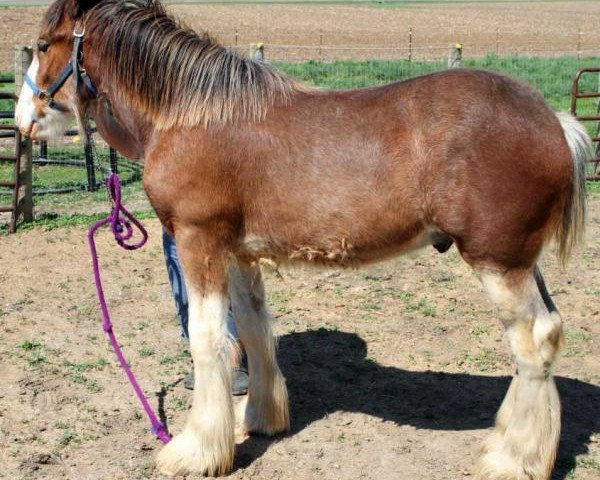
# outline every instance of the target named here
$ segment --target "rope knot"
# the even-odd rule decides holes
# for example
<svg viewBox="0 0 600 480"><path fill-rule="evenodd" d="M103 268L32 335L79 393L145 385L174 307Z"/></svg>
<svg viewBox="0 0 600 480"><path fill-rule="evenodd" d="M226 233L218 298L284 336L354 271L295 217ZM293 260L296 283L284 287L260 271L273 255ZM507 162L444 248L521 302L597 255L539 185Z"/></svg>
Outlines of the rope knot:
<svg viewBox="0 0 600 480"><path fill-rule="evenodd" d="M120 180L117 174L111 173L106 182L109 196L112 206L110 217L110 225L115 239L122 248L129 250L135 250L141 248L147 241L148 235L142 224L128 211L122 206L121 199L121 187ZM134 225L142 236L138 242L128 243L134 235Z"/></svg>

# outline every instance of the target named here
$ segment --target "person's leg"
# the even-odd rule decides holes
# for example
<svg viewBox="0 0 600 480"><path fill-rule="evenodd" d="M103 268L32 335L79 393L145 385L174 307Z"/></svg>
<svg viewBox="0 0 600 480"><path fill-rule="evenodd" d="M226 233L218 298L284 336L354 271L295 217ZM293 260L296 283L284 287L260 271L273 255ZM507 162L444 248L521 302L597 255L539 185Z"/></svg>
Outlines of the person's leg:
<svg viewBox="0 0 600 480"><path fill-rule="evenodd" d="M176 305L178 319L181 327L181 334L184 339L189 340L188 325L189 315L188 296L181 266L177 252L175 240L163 229L163 251L167 268L169 280L173 297ZM232 313L230 308L227 317L227 331L238 347L235 351L232 360L232 393L235 395L243 395L247 393L248 385L248 378L247 369L245 365L245 355L241 344ZM192 371L184 380L184 387L192 391L194 387L194 376Z"/></svg>
<svg viewBox="0 0 600 480"><path fill-rule="evenodd" d="M177 311L177 316L180 324L182 337L189 341L188 322L189 317L188 298L187 291L180 262L177 253L175 240L163 229L163 251L173 298L175 302Z"/></svg>
<svg viewBox="0 0 600 480"><path fill-rule="evenodd" d="M247 367L246 356L243 344L241 342L236 326L235 320L230 306L227 316L227 328L230 336L231 336L238 348L237 347L233 353L232 362L232 394L236 396L247 394L249 380Z"/></svg>

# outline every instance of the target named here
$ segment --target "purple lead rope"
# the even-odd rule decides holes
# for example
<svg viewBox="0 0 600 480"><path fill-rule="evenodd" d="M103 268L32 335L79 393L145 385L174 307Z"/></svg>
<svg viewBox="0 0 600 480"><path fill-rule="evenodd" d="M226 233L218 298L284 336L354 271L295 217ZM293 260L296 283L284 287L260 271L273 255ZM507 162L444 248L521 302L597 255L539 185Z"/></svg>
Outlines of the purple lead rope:
<svg viewBox="0 0 600 480"><path fill-rule="evenodd" d="M96 231L104 225L110 224L115 239L122 248L129 250L135 250L140 248L146 243L148 235L142 224L121 205L121 188L119 176L112 172L106 182L112 204L112 210L110 215L104 219L97 222L89 228L88 236L93 266L94 277L103 318L103 329L107 335L119 362L127 376L152 425L152 433L161 441L166 444L170 441L171 437L166 428L159 420L148 402L126 360L116 339L103 291L94 236ZM134 233L133 224L143 236L137 243L128 243Z"/></svg>

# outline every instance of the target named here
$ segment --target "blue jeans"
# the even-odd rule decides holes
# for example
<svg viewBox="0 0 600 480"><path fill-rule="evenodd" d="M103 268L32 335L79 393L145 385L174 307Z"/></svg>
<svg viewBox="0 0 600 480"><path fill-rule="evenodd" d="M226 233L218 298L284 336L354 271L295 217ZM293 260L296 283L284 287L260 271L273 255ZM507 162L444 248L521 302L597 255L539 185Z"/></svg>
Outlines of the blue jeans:
<svg viewBox="0 0 600 480"><path fill-rule="evenodd" d="M188 298L184 277L177 253L175 241L167 232L163 230L163 248L172 294L176 305L177 313L181 329L182 338L189 339L188 324L189 319ZM239 337L231 311L229 310L227 318L227 328L229 333L234 340L238 341Z"/></svg>

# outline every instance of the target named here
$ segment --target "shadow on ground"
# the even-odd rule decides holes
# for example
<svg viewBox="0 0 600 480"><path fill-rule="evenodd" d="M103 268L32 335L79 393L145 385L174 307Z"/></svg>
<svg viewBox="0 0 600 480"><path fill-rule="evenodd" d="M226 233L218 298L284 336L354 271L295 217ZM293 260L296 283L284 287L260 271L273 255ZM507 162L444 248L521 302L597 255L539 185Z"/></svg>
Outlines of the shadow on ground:
<svg viewBox="0 0 600 480"><path fill-rule="evenodd" d="M280 364L287 381L290 396L292 416L292 435L327 414L338 411L360 412L402 425L407 424L419 428L435 430L463 430L488 428L492 426L495 414L509 385L510 378L464 374L451 374L430 371L416 372L381 366L366 358L367 348L365 342L355 334L323 330L317 330L286 335L280 338L279 345ZM553 480L563 480L574 465L576 456L587 452L587 445L591 435L600 431L600 388L577 380L556 378L563 405L563 431L559 454ZM265 437L254 436L237 448L236 455L236 466L243 469L263 454L273 440Z"/></svg>

